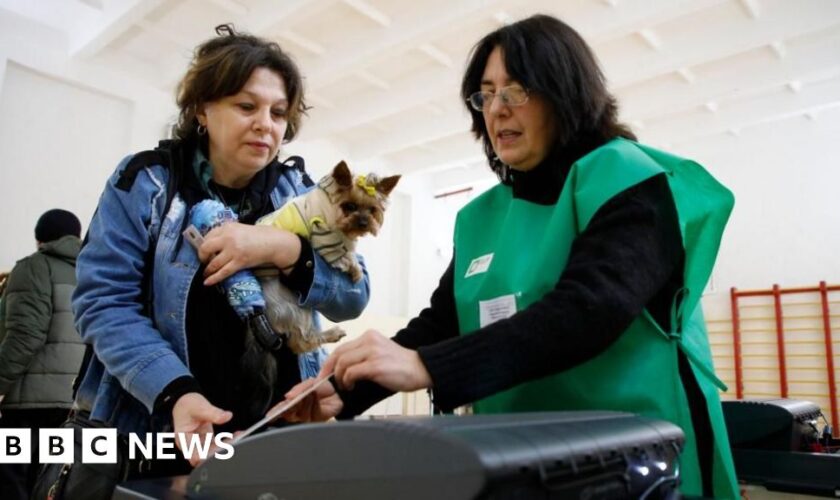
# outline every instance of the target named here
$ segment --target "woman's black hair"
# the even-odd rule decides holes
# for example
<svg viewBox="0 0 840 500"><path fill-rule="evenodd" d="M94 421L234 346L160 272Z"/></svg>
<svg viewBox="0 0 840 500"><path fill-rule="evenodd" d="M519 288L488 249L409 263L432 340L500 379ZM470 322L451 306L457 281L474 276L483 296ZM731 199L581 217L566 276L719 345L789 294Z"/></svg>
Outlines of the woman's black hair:
<svg viewBox="0 0 840 500"><path fill-rule="evenodd" d="M218 36L199 45L188 70L177 86L176 101L179 108L179 117L173 131L174 137L181 140L196 139L197 115L201 105L238 93L256 68L267 68L283 78L288 101L287 127L283 140L287 142L292 140L299 130L302 117L308 108L304 102L302 77L297 66L288 54L281 49L277 43L245 33L238 33L231 24L223 24L214 28Z"/></svg>
<svg viewBox="0 0 840 500"><path fill-rule="evenodd" d="M559 19L547 15L539 14L505 26L487 35L475 45L462 82L461 95L472 118L472 133L481 140L491 168L504 180L507 167L496 156L481 112L474 110L468 103L469 96L481 89L481 82L489 56L497 46L501 49L507 74L534 95L538 94L549 103L555 114L557 135L555 148L568 146L583 136L603 142L618 137L637 139L629 127L618 122L618 110L616 100L607 90L604 76L591 49L577 32Z"/></svg>

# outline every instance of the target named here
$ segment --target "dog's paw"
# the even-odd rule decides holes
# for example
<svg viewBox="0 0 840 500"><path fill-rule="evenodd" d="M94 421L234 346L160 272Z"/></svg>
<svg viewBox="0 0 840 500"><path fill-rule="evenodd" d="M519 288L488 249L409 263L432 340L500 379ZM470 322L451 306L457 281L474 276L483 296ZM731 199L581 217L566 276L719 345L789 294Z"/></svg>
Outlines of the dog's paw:
<svg viewBox="0 0 840 500"><path fill-rule="evenodd" d="M359 265L355 266L351 266L349 270L348 271L353 282L353 283L357 283L362 280L363 274Z"/></svg>
<svg viewBox="0 0 840 500"><path fill-rule="evenodd" d="M323 331L319 335L321 343L329 343L336 342L347 335L345 331L337 326L331 328Z"/></svg>

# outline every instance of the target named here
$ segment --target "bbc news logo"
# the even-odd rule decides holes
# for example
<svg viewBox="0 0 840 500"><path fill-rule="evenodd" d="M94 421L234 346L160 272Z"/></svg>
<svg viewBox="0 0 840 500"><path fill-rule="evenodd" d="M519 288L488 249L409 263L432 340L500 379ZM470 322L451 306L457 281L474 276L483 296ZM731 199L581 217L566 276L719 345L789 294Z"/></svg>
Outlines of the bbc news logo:
<svg viewBox="0 0 840 500"><path fill-rule="evenodd" d="M213 435L187 435L183 433L148 433L143 436L132 433L128 435L128 459L174 459L180 456L187 458L195 453L202 460L206 459L212 451L215 458L222 460L230 459L234 453L233 447L228 441L234 436L228 432L223 432ZM58 429L38 429L38 462L43 464L56 463L76 463L74 440L74 429ZM81 451L81 463L117 463L118 455L118 442L117 429L81 429L82 444ZM31 463L33 430L25 428L0 429L0 464L23 463Z"/></svg>

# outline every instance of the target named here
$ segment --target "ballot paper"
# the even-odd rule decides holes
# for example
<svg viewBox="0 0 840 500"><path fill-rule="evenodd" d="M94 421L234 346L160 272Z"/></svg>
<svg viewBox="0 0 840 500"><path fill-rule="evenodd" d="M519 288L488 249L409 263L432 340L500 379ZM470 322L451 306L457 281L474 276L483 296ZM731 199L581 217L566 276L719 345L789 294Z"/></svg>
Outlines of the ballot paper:
<svg viewBox="0 0 840 500"><path fill-rule="evenodd" d="M231 444L235 445L240 441L274 420L279 417L284 413L298 404L307 396L313 392L319 387L332 378L332 373L330 375L319 380L306 390L294 398L276 407L268 412L265 417L251 426L235 438L231 440Z"/></svg>

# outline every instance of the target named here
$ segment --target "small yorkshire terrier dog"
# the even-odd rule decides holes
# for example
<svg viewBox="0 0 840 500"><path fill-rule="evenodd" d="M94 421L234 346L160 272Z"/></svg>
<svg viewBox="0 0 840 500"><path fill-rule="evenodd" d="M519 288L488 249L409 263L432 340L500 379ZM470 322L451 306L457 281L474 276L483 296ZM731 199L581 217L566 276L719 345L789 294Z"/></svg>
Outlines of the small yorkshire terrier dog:
<svg viewBox="0 0 840 500"><path fill-rule="evenodd" d="M246 324L245 347L241 360L243 389L250 392L247 398L254 416L262 415L273 397L277 376L277 362L273 354L285 344L296 354L312 351L325 342L335 342L346 334L337 326L321 332L315 327L311 311L300 306L298 297L279 282L279 269L263 270L241 270L223 281L222 288L229 303ZM357 238L366 234L376 235L381 227L389 195L399 180L399 175L380 179L374 174L353 177L343 160L310 191L287 202L284 206L260 219L257 224L283 228L307 238L314 249L332 266L346 273L355 283L362 279L362 271L354 251ZM190 215L191 226L183 233L194 246L200 247L202 237L215 227L237 219L237 215L218 200L205 200L192 207Z"/></svg>
<svg viewBox="0 0 840 500"><path fill-rule="evenodd" d="M260 219L257 224L283 228L307 238L313 247L330 265L346 273L355 283L362 279L362 271L354 252L357 238L367 234L376 235L381 227L389 195L399 180L399 175L381 178L373 174L353 176L343 160L333 169L332 173L322 178L316 188L287 202L284 206ZM253 270L264 296L265 310L249 319L245 339L245 350L241 359L246 384L253 393L249 398L254 404L255 414L263 414L272 398L277 376L277 362L272 352L280 348L284 339L290 350L296 354L312 351L324 343L337 341L346 335L338 326L322 331L316 328L311 311L300 306L298 297L278 280L279 269L266 270Z"/></svg>
<svg viewBox="0 0 840 500"><path fill-rule="evenodd" d="M320 180L316 188L287 202L284 206L258 220L257 225L269 225L285 229L300 235L309 240L313 248L333 267L347 273L355 283L362 279L362 271L355 254L356 241L359 237L370 234L375 236L380 230L389 195L399 180L399 175L381 178L373 174L353 176L345 162L341 161L336 165L331 173ZM266 272L255 272L261 284L266 303L266 315L275 332L281 335L286 334L289 348L297 354L313 350L323 343L337 341L346 334L338 327L319 332L314 326L311 312L300 307L298 298L278 281L276 269Z"/></svg>

